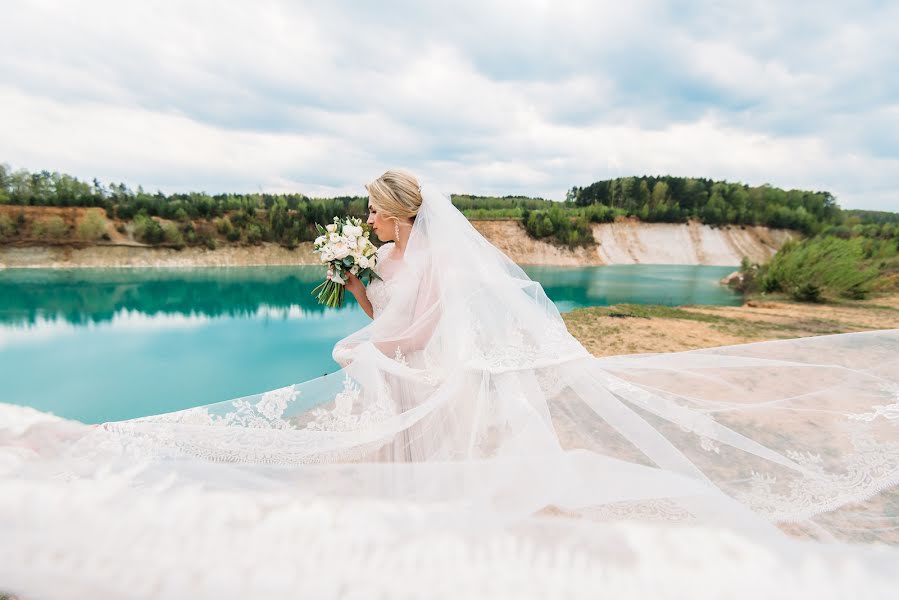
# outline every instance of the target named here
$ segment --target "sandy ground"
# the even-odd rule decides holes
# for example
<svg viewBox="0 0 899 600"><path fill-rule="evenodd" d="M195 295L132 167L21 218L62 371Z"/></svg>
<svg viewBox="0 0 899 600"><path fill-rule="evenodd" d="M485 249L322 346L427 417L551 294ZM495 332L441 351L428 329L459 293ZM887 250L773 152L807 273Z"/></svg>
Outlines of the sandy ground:
<svg viewBox="0 0 899 600"><path fill-rule="evenodd" d="M786 300L750 300L738 307L685 305L677 308L625 305L579 309L562 315L572 334L597 356L653 352L668 352L777 339L793 338L877 329L899 328L899 292L859 301L821 304L798 303Z"/></svg>

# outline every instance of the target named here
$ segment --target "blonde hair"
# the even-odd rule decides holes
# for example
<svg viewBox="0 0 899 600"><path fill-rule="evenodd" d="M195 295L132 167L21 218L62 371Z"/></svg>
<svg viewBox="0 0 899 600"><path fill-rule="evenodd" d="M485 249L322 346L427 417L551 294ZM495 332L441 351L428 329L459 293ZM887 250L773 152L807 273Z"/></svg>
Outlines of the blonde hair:
<svg viewBox="0 0 899 600"><path fill-rule="evenodd" d="M365 186L370 196L372 204L388 218L399 219L409 218L414 219L422 203L421 187L417 179L409 173L398 170L388 170L378 178Z"/></svg>

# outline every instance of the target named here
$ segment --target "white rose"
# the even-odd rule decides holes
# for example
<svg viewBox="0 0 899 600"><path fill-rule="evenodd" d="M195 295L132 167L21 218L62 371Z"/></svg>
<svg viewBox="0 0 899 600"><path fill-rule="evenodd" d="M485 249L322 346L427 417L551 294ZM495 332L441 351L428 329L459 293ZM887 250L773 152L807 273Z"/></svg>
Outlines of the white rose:
<svg viewBox="0 0 899 600"><path fill-rule="evenodd" d="M331 223L333 224L328 224L326 227L327 232L334 234L337 230L337 224Z"/></svg>
<svg viewBox="0 0 899 600"><path fill-rule="evenodd" d="M354 275L357 275L359 272L360 268L358 265L354 265L350 268L350 272Z"/></svg>
<svg viewBox="0 0 899 600"><path fill-rule="evenodd" d="M320 260L323 262L328 262L333 261L335 257L333 252L330 248L326 248L320 255Z"/></svg>
<svg viewBox="0 0 899 600"><path fill-rule="evenodd" d="M369 260L366 256L361 256L357 258L357 263L360 268L364 269L369 267Z"/></svg>
<svg viewBox="0 0 899 600"><path fill-rule="evenodd" d="M340 242L333 246L334 257L337 259L342 259L350 254L350 249L344 242Z"/></svg>
<svg viewBox="0 0 899 600"><path fill-rule="evenodd" d="M354 225L348 225L343 228L343 232L344 236L354 238L361 237L363 232L362 228L358 226Z"/></svg>
<svg viewBox="0 0 899 600"><path fill-rule="evenodd" d="M327 238L323 235L317 237L314 242L314 245L317 246L324 244Z"/></svg>
<svg viewBox="0 0 899 600"><path fill-rule="evenodd" d="M341 238L339 234L335 233L330 233L328 237L330 243L331 243L335 244L340 242Z"/></svg>

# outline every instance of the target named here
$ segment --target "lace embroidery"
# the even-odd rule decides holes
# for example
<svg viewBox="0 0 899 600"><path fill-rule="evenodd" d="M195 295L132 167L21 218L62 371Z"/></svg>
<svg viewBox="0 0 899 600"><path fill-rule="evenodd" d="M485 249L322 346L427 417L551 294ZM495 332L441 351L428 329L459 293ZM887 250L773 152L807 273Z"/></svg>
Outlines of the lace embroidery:
<svg viewBox="0 0 899 600"><path fill-rule="evenodd" d="M708 452L713 452L720 455L720 445L715 441L710 438L704 436L700 436L700 448Z"/></svg>
<svg viewBox="0 0 899 600"><path fill-rule="evenodd" d="M860 421L869 422L873 421L878 417L882 417L887 420L896 421L899 425L899 402L888 405L873 405L874 412L858 413L850 413L846 415L849 419Z"/></svg>
<svg viewBox="0 0 899 600"><path fill-rule="evenodd" d="M882 405L872 405L873 412L857 413L850 413L846 414L847 418L858 421L871 422L880 417L890 421L895 421L899 426L899 385L894 384L881 385L881 389L886 392L889 399L893 399L898 400L892 404Z"/></svg>
<svg viewBox="0 0 899 600"><path fill-rule="evenodd" d="M383 421L394 414L388 395L385 390L378 394L378 400L370 406L363 408L360 413L353 413L354 406L358 403L361 397L361 388L347 375L344 380L343 390L334 397L334 409L315 408L311 412L314 419L305 425L308 430L329 431L352 431Z"/></svg>
<svg viewBox="0 0 899 600"><path fill-rule="evenodd" d="M506 320L499 334L492 328L488 331L469 308L470 335L476 339L469 346L475 349L471 361L475 366L492 371L533 368L546 364L553 364L589 355L585 348L576 341L568 332L563 323L544 318L546 327L538 332L518 321L512 314L508 314Z"/></svg>
<svg viewBox="0 0 899 600"><path fill-rule="evenodd" d="M409 366L405 356L402 352L400 347L397 346L395 351L394 358L396 361L405 366Z"/></svg>
<svg viewBox="0 0 899 600"><path fill-rule="evenodd" d="M752 470L749 490L737 494L738 499L748 504L773 521L792 521L804 519L832 510L849 503L862 501L899 482L899 443L888 444L871 439L860 430L854 430L851 436L853 450L844 464L845 470L841 473L834 473L825 468L821 455L808 452L789 451L785 453L789 458L806 469L807 476L793 479L778 488L777 476Z"/></svg>
<svg viewBox="0 0 899 600"><path fill-rule="evenodd" d="M172 413L134 419L138 423L172 423L188 425L227 426L235 426L270 429L291 429L295 426L282 417L288 405L299 397L300 392L291 385L263 393L255 404L244 398L232 401L231 406L235 409L222 415L212 414L207 407L198 407Z"/></svg>

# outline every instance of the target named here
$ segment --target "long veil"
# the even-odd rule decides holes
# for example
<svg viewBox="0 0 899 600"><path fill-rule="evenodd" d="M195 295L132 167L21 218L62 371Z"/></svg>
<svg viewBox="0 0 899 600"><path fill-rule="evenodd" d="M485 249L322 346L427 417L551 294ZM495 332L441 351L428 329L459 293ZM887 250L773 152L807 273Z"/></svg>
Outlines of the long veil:
<svg viewBox="0 0 899 600"><path fill-rule="evenodd" d="M427 184L399 272L388 281L389 299L375 321L336 344L333 355L342 368L321 378L211 405L92 427L5 405L0 412L0 539L17 538L15 551L0 543L0 575L37 586L53 568L66 570L69 582L87 581L90 569L52 566L46 552L78 552L97 560L133 564L135 545L108 536L85 543L86 527L108 526L160 544L160 519L211 545L205 552L224 556L230 551L216 525L252 520L270 522L304 536L312 553L335 550L322 540L352 530L358 556L425 532L524 536L557 549L569 542L587 557L609 557L616 540L590 527L636 521L724 529L774 547L789 537L822 541L899 543L899 329L773 341L682 352L594 358L568 333L558 311L538 284L482 237L444 195ZM197 551L174 544L165 551L201 560ZM409 573L423 551L407 544ZM302 559L312 573L321 562L307 556ZM192 518L176 518L187 504Z"/></svg>

